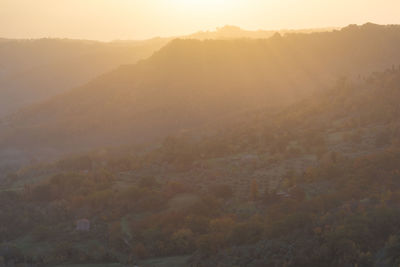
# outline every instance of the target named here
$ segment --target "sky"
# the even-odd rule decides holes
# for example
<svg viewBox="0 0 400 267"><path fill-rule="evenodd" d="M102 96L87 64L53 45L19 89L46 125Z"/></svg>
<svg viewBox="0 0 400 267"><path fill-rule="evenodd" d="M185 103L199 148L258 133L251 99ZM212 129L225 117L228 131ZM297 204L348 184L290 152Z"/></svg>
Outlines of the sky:
<svg viewBox="0 0 400 267"><path fill-rule="evenodd" d="M159 36L165 37L189 34L202 30L211 30L226 25L234 25L249 30L256 30L260 29L269 30L332 27L339 27L351 24L363 24L367 22L382 24L400 24L400 0L76 0L75 0L0 0L0 37L9 38L32 38L53 37L101 40L105 41L119 39L146 39Z"/></svg>

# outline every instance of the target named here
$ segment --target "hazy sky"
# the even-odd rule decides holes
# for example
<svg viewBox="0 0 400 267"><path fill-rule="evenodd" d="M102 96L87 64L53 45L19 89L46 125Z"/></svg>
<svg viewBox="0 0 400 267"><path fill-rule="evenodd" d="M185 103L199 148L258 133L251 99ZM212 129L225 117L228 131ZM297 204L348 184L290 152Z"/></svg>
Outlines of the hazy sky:
<svg viewBox="0 0 400 267"><path fill-rule="evenodd" d="M107 40L118 39L142 39L157 36L172 36L187 34L202 30L212 30L217 27L229 24L252 30L261 29L306 28L333 26L344 26L348 24L362 24L369 21L381 24L400 24L400 0L77 0L0 0L0 37L21 38L60 37Z"/></svg>

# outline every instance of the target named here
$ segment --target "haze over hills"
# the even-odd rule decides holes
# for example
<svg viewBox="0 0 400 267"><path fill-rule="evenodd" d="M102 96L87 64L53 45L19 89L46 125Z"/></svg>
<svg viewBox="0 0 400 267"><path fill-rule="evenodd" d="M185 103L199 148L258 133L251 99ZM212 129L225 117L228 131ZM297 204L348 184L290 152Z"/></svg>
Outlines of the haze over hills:
<svg viewBox="0 0 400 267"><path fill-rule="evenodd" d="M400 104L400 25L351 25L340 30L305 33L275 33L267 39L267 32L242 32L243 38L236 38L239 28L226 27L214 33L199 33L197 39L183 37L164 44L164 38L146 42L120 41L109 43L61 40L65 55L59 55L60 48L49 49L46 59L27 51L20 59L17 52L4 72L18 72L19 66L34 66L26 58L54 66L56 58L61 58L63 69L71 56L78 63L84 58L100 58L103 63L119 63L106 58L123 60L130 51L150 53L150 45L163 47L135 64L124 64L72 89L54 89L50 97L3 117L0 124L0 265L11 266L96 266L110 265L116 266L187 267L231 266L344 267L400 266ZM48 41L52 48L56 40L39 40L40 51ZM70 41L74 44L70 50L65 45Z"/></svg>
<svg viewBox="0 0 400 267"><path fill-rule="evenodd" d="M43 258L50 264L55 265L65 262L131 262L144 266L250 266L327 266L396 266L398 262L400 190L400 125L399 121L400 71L399 66L378 72L356 81L341 79L325 90L285 108L272 111L263 109L238 115L235 123L212 135L194 139L189 135L179 135L167 138L159 147L140 152L125 145L121 148L103 149L64 158L58 161L33 165L12 173L0 184L9 191L1 192L0 214L4 220L2 236L8 243L0 247L8 257L22 262L26 257L32 257L35 262ZM85 216L92 227L82 233L72 227L76 219Z"/></svg>
<svg viewBox="0 0 400 267"><path fill-rule="evenodd" d="M108 145L115 145L148 141L164 137L169 134L196 127L221 119L243 111L260 107L284 105L323 89L339 77L346 76L357 79L364 75L398 64L400 56L397 52L400 41L400 27L368 24L361 26L350 26L338 31L324 33L276 35L266 40L209 40L205 41L187 40L175 40L148 59L134 65L123 66L94 80L86 85L67 92L42 103L29 107L3 121L0 142L3 148L20 148L53 149L74 151Z"/></svg>
<svg viewBox="0 0 400 267"><path fill-rule="evenodd" d="M400 0L344 0L328 1L306 0L145 0L81 0L0 0L0 267L215 267L400 267L400 31Z"/></svg>
<svg viewBox="0 0 400 267"><path fill-rule="evenodd" d="M0 39L0 117L7 113L13 112L24 106L40 101L72 88L82 85L99 75L125 64L134 64L139 60L149 57L175 37L166 37L141 41L133 40L120 40L107 43L103 42L83 40L55 39L20 40ZM271 37L277 31L248 31L232 26L225 26L214 31L200 32L187 36L181 37L188 39L229 39L244 38L263 39ZM327 31L333 29L311 29L307 30L279 31L283 33L292 32L308 32Z"/></svg>
<svg viewBox="0 0 400 267"><path fill-rule="evenodd" d="M0 116L15 111L23 106L37 102L80 85L101 74L117 67L122 64L131 64L149 56L168 42L168 39L157 39L139 42L121 43L105 43L93 41L59 39L13 40L4 39L0 44Z"/></svg>

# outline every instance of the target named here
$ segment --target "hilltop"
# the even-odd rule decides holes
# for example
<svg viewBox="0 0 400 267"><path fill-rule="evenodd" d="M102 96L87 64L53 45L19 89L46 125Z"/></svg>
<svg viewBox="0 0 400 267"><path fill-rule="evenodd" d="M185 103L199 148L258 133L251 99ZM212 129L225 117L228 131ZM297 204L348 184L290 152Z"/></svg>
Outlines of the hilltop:
<svg viewBox="0 0 400 267"><path fill-rule="evenodd" d="M277 33L282 35L296 33L306 33L327 32L335 30L340 30L340 28L333 28L335 27L327 28L306 29L290 30L259 30L253 31L241 29L240 27L229 25L225 25L227 26L219 27L214 31L200 31L196 33L182 37L189 39L197 39L201 40L214 39L224 40L233 39L241 39L245 38L254 39L266 39L271 37Z"/></svg>

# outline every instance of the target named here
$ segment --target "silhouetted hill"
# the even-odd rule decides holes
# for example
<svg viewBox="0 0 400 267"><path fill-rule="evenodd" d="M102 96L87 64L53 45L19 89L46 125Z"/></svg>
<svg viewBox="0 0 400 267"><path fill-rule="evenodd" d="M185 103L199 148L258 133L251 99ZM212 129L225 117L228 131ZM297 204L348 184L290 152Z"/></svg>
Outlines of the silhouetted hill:
<svg viewBox="0 0 400 267"><path fill-rule="evenodd" d="M253 31L241 29L241 28L236 26L226 25L227 26L217 28L215 31L201 31L188 36L182 38L205 40L210 39L216 39L220 40L233 39L247 38L254 39L264 39L272 37L276 32L283 35L293 33L305 33L326 32L340 29L338 28L323 28L309 29L287 30L261 30Z"/></svg>
<svg viewBox="0 0 400 267"><path fill-rule="evenodd" d="M260 107L285 105L324 88L341 76L360 77L371 72L389 67L400 62L398 47L400 43L400 26L381 26L368 24L363 26L350 26L340 31L322 33L277 35L267 40L235 40L217 41L175 40L148 59L134 65L127 65L94 80L86 85L63 94L41 104L25 109L4 121L1 139L2 146L12 148L43 148L76 150L107 145L114 145L154 140L169 134L200 126L213 121L231 117L240 112Z"/></svg>

